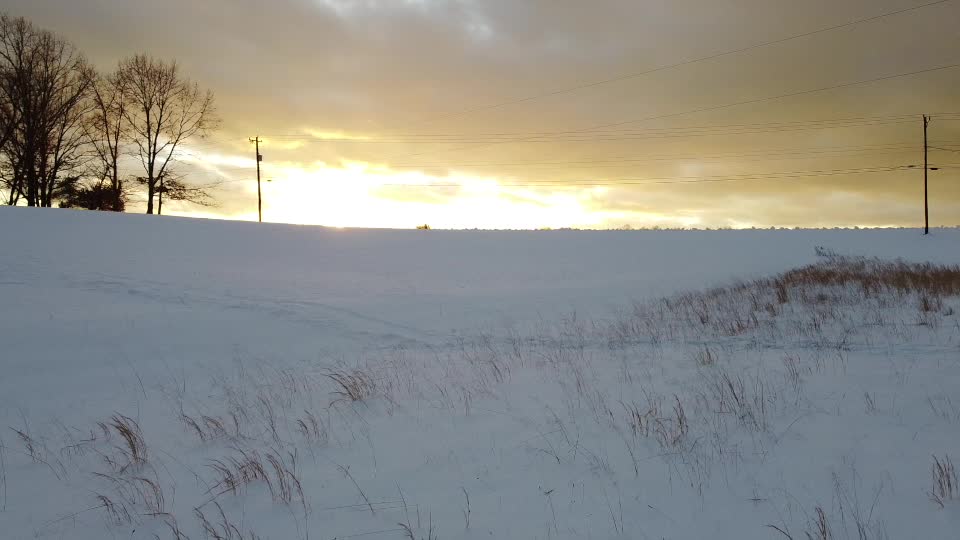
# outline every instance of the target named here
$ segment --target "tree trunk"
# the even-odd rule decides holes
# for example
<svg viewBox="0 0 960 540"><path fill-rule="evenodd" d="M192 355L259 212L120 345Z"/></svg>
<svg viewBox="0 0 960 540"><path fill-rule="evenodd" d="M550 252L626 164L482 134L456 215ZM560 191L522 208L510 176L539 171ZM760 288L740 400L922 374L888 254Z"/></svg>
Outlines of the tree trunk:
<svg viewBox="0 0 960 540"><path fill-rule="evenodd" d="M148 181L148 197L146 214L154 214L154 186L152 182Z"/></svg>
<svg viewBox="0 0 960 540"><path fill-rule="evenodd" d="M112 166L112 182L113 204L112 211L119 212L122 207L121 203L122 195L122 184L118 172L118 161L114 155Z"/></svg>
<svg viewBox="0 0 960 540"><path fill-rule="evenodd" d="M147 212L146 213L151 215L154 214L154 201L153 201L156 189L156 183L153 155L152 153L146 168L147 176L148 198Z"/></svg>
<svg viewBox="0 0 960 540"><path fill-rule="evenodd" d="M123 202L123 187L121 181L117 180L113 192L114 199L112 211L116 212L121 212L125 205Z"/></svg>
<svg viewBox="0 0 960 540"><path fill-rule="evenodd" d="M37 206L37 186L36 175L31 165L28 169L24 179L27 186L27 195L26 193L28 207L33 207Z"/></svg>
<svg viewBox="0 0 960 540"><path fill-rule="evenodd" d="M48 207L49 191L48 177L47 152L44 152L44 156L41 162L37 176L37 183L39 188L37 196L38 200L37 207Z"/></svg>

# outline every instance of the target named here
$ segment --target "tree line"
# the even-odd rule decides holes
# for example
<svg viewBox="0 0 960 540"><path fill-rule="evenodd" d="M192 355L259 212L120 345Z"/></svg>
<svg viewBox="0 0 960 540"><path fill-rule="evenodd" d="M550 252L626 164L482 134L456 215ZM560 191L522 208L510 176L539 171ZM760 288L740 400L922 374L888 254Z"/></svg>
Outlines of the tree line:
<svg viewBox="0 0 960 540"><path fill-rule="evenodd" d="M0 14L0 182L5 204L44 207L58 206L123 212L133 193L146 191L146 213L162 213L163 198L209 205L214 201L203 187L191 186L173 167L186 140L207 136L218 124L213 95L183 74L175 61L164 61L142 53L121 60L111 73L99 73L81 52L67 40L22 18Z"/></svg>

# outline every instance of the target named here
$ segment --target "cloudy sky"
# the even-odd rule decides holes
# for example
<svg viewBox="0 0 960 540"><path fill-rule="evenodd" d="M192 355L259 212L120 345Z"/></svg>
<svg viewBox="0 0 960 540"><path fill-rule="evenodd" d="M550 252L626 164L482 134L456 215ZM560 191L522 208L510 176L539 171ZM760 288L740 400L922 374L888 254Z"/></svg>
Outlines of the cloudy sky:
<svg viewBox="0 0 960 540"><path fill-rule="evenodd" d="M179 61L186 74L215 92L223 126L206 140L192 142L178 167L195 183L219 182L217 209L175 207L176 213L256 220L255 165L250 137L264 138L264 220L337 226L491 228L662 226L917 226L922 213L922 113L930 113L931 162L942 169L930 173L931 221L933 225L960 225L960 68L935 69L960 63L960 0L954 0L761 47L757 45L927 4L930 0L207 0L0 0L0 7L69 38L101 69L110 70L120 58L140 51ZM690 61L740 49L750 49L701 61Z"/></svg>

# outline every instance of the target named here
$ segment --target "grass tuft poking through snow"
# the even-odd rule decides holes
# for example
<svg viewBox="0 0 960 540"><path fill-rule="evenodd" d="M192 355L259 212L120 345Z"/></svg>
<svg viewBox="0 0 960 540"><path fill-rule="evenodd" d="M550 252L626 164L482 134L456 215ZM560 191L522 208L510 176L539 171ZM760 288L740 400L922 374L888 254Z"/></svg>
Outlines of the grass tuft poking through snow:
<svg viewBox="0 0 960 540"><path fill-rule="evenodd" d="M111 419L109 426L113 428L123 443L115 446L119 454L119 459L108 455L103 455L109 464L120 472L124 472L141 467L147 462L147 447L139 424L131 418L117 413Z"/></svg>
<svg viewBox="0 0 960 540"><path fill-rule="evenodd" d="M376 386L374 379L372 377L360 370L352 370L350 371L332 371L326 374L329 379L336 383L339 389L333 393L339 397L339 400L354 402L363 401L370 398L375 394Z"/></svg>
<svg viewBox="0 0 960 540"><path fill-rule="evenodd" d="M941 459L934 454L932 468L932 480L931 499L938 504L940 508L944 508L946 503L955 499L958 495L958 480L956 471L948 454Z"/></svg>

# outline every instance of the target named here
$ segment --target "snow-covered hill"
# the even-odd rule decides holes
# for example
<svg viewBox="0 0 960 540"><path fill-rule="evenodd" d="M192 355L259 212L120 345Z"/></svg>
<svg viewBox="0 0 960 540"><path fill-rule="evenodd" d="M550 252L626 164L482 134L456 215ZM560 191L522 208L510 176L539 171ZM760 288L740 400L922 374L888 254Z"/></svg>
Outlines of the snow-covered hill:
<svg viewBox="0 0 960 540"><path fill-rule="evenodd" d="M936 484L950 478L948 458L960 456L960 301L951 289L913 280L906 288L891 284L923 269L911 266L882 276L876 291L863 284L874 259L960 264L960 230L936 230L927 238L915 230L524 232L348 230L0 207L0 330L0 538L316 538L807 538L827 530L836 538L894 538L954 538L960 520L960 492ZM803 273L768 282L761 279L812 264L831 275L861 276L836 284L808 280ZM738 281L751 285L701 292Z"/></svg>

